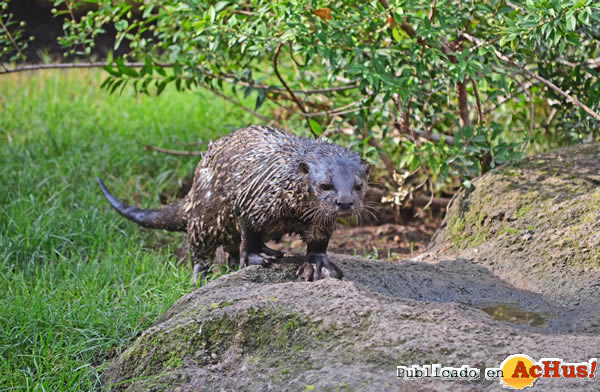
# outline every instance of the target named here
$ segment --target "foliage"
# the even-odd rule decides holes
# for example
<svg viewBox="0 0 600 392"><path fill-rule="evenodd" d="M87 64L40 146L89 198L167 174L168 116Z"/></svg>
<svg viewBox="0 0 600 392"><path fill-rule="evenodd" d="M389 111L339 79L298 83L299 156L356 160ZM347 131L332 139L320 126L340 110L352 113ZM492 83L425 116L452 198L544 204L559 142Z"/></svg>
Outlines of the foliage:
<svg viewBox="0 0 600 392"><path fill-rule="evenodd" d="M108 77L102 86L114 92L131 83L138 92L159 94L172 82L178 90L207 88L254 96L254 111L270 100L280 107L267 114L281 125L335 137L346 137L371 160L381 158L386 167L385 178L392 190L401 185L399 171L418 172L433 191L455 178L467 179L522 155L529 149L538 150L570 143L597 140L600 100L598 73L600 66L600 2L589 0L547 0L463 2L453 1L392 1L320 0L242 1L154 0L119 2L108 0L55 0L56 13L65 17L65 35L61 40L66 52L89 56L95 37L110 23L117 29L115 49L126 42L132 50L122 58L108 59ZM77 8L97 6L81 16L75 16Z"/></svg>
<svg viewBox="0 0 600 392"><path fill-rule="evenodd" d="M11 62L21 60L27 60L23 52L28 47L29 43L24 34L23 29L25 26L25 22L15 20L14 16L15 15L8 11L8 1L0 1L0 65L3 70L8 70L4 64L6 62ZM33 40L33 37L29 37L29 41Z"/></svg>

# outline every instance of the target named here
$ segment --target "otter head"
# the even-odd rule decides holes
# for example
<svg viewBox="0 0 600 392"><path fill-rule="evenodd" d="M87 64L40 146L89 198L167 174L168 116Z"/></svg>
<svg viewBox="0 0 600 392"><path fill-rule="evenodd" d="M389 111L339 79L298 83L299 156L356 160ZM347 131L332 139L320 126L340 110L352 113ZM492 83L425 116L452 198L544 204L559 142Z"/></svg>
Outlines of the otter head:
<svg viewBox="0 0 600 392"><path fill-rule="evenodd" d="M325 157L321 156L317 159L305 160L299 164L299 170L309 185L312 197L312 209L316 213L310 214L316 218L334 218L338 216L360 215L365 207L364 200L371 166L360 160L357 156L330 155Z"/></svg>

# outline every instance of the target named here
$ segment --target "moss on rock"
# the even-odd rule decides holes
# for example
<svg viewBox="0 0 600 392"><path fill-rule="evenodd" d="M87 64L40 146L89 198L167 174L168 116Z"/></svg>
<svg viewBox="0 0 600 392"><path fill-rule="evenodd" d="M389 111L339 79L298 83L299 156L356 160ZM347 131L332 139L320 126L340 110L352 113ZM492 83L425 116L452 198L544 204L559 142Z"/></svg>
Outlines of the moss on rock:
<svg viewBox="0 0 600 392"><path fill-rule="evenodd" d="M438 251L452 247L455 254L464 253L472 258L474 252L469 250L477 249L477 258L492 260L505 257L515 262L512 272L505 261L497 263L496 270L511 281L522 279L526 275L531 278L534 286L541 290L555 291L560 285L565 293L571 293L575 288L564 273L563 268L575 269L574 273L584 273L600 268L600 252L595 235L600 232L600 144L595 144L568 148L545 154L530 157L514 164L498 168L473 181L474 189L467 193L462 190L450 207L444 224L430 245L430 250Z"/></svg>

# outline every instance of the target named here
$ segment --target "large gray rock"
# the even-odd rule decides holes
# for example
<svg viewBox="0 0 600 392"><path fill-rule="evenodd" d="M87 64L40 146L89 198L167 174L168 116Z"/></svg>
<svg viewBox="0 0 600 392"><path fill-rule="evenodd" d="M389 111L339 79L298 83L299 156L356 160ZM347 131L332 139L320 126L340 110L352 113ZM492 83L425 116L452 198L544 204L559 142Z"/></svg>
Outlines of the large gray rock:
<svg viewBox="0 0 600 392"><path fill-rule="evenodd" d="M499 168L488 173L474 182L475 189L467 195L462 190L450 207L444 222L430 245L432 252L423 256L429 259L433 256L452 257L459 256L473 261L516 286L554 297L559 297L570 303L599 298L600 290L600 144L591 144L558 150L554 152L525 159L516 164Z"/></svg>
<svg viewBox="0 0 600 392"><path fill-rule="evenodd" d="M503 390L499 381L452 381L433 379L413 381L396 378L396 366L439 363L445 366L497 367L509 354L524 353L534 358L559 357L569 362L581 362L600 355L599 252L600 193L598 172L600 146L592 145L528 159L512 167L504 167L475 181L475 190L454 200L443 230L436 237L430 252L414 260L392 263L331 254L331 258L345 272L344 281L328 279L312 283L300 281L293 275L302 258L289 257L267 269L252 266L218 279L184 297L149 328L104 373L106 388L131 391L345 391L433 390L464 391ZM600 390L599 381L563 380L539 380L536 386L542 390Z"/></svg>

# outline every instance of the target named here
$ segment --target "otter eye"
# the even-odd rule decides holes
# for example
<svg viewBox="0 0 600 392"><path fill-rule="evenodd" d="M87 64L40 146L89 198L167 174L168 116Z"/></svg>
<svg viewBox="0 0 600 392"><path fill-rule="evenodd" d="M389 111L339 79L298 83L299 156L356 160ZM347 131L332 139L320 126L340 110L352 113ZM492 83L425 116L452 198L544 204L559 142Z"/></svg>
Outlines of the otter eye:
<svg viewBox="0 0 600 392"><path fill-rule="evenodd" d="M328 191L333 189L333 185L328 183L322 183L324 184L320 184L320 189L324 191Z"/></svg>
<svg viewBox="0 0 600 392"><path fill-rule="evenodd" d="M360 184L356 184L354 188L356 191L361 191L362 187L362 185Z"/></svg>

